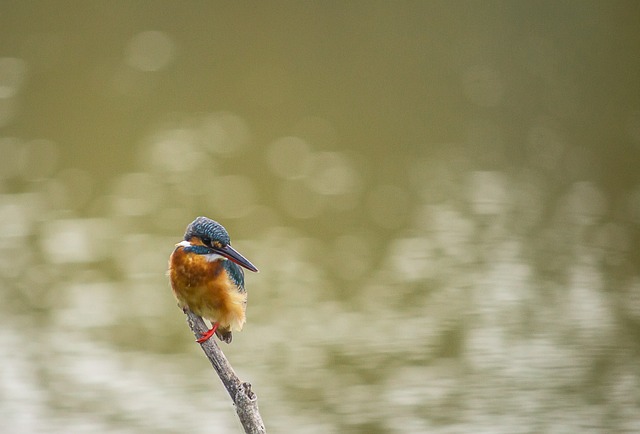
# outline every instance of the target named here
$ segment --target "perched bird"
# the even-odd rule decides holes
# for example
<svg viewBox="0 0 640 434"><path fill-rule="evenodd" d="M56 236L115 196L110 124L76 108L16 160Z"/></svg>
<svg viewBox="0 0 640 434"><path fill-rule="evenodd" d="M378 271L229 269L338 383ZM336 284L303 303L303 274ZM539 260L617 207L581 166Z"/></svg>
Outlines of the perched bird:
<svg viewBox="0 0 640 434"><path fill-rule="evenodd" d="M229 235L222 225L206 217L197 217L186 229L184 240L177 244L169 259L169 275L173 291L180 307L211 321L212 328L202 335L196 342L203 343L215 333L223 342L230 343L232 339L232 331L240 331L245 323L247 295L244 285L244 274L241 266L254 272L259 270L231 246Z"/></svg>

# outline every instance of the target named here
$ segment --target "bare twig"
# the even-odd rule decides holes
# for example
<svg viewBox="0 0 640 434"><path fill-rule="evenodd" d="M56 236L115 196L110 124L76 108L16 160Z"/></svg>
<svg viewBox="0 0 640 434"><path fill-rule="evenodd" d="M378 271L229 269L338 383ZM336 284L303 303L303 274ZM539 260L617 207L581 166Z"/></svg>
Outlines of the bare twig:
<svg viewBox="0 0 640 434"><path fill-rule="evenodd" d="M246 434L266 434L266 430L258 409L256 394L252 391L250 383L240 381L230 364L215 340L215 335L200 345L204 352L209 359L211 363L229 394L235 406L237 414ZM196 337L200 337L208 329L202 318L187 309L185 312L189 326Z"/></svg>

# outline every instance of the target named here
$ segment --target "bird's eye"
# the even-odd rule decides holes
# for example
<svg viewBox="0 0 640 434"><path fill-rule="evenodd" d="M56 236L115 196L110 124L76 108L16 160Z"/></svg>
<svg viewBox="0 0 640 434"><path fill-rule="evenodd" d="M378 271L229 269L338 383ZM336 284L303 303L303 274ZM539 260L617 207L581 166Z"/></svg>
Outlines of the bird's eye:
<svg viewBox="0 0 640 434"><path fill-rule="evenodd" d="M203 238L201 239L204 245L205 244L207 246L211 247L211 242L212 242L210 238Z"/></svg>

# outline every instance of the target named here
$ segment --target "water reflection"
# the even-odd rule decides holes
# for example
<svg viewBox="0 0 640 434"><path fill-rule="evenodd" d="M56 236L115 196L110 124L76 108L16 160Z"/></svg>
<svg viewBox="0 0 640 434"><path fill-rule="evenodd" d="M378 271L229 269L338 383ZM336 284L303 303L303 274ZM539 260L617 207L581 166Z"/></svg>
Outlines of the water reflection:
<svg viewBox="0 0 640 434"><path fill-rule="evenodd" d="M629 224L605 220L606 197L592 181L569 184L548 213L540 209L547 202L544 182L531 172L514 176L502 171L473 171L454 175L467 181L451 200L408 205L408 196L430 197L419 191L412 194L390 184L373 187L364 205L370 214L359 230L324 241L287 227L259 227L254 239L236 241L261 267L259 278L250 278L249 322L245 332L226 350L241 374L252 381L259 392L266 419L276 431L296 422L311 427L309 432L497 432L515 432L525 425L544 431L561 432L563 428L598 430L615 422L621 431L635 425L634 404L622 391L639 381L632 355L637 344L629 340L623 318L638 318L638 278L612 298L603 264L618 266L627 263ZM75 194L60 202L40 192L2 195L2 266L6 297L23 297L22 317L7 311L1 342L6 351L2 388L12 399L4 408L6 425L14 432L70 430L110 431L125 427L146 431L205 431L200 421L214 418L222 433L238 429L224 394L187 332L181 313L173 305L164 276L167 254L180 235L190 210L164 209L167 198L207 197L207 189L189 189L189 172L210 160L206 144L194 138L194 130L166 130L166 138L157 133L152 147L145 147L151 167L117 177L108 192L109 214L99 218L81 218L56 210L73 202ZM251 177L209 172L204 179L215 193L202 206L234 222L260 209ZM282 210L297 218L326 215L331 196L349 191L342 174L356 170L337 153L323 166L336 172L298 198L283 196ZM307 176L292 175L272 160L275 175L302 187ZM284 138L275 147L312 155L310 146ZM79 189L74 181L86 177L80 170L47 181ZM35 256L15 247L29 237L37 239ZM167 217L151 227L145 224L158 213ZM25 269L41 270L22 282ZM460 170L451 166L437 173L450 174ZM402 236L387 232L403 226ZM308 216L310 196L316 211ZM58 216L41 220L38 215Z"/></svg>

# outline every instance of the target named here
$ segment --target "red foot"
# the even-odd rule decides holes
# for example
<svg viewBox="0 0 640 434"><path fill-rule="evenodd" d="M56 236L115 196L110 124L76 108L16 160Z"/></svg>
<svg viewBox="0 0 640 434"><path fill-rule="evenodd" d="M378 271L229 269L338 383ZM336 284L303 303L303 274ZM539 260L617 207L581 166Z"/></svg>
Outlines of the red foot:
<svg viewBox="0 0 640 434"><path fill-rule="evenodd" d="M198 339L195 341L201 344L203 343L212 337L215 333L219 325L218 321L217 323L214 323L211 329L210 329L206 332Z"/></svg>

